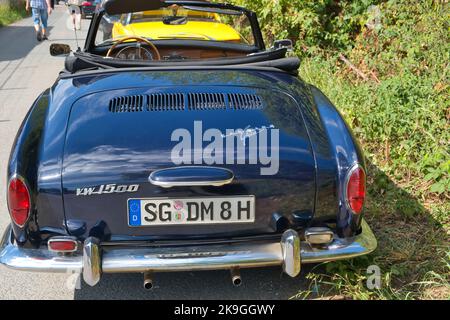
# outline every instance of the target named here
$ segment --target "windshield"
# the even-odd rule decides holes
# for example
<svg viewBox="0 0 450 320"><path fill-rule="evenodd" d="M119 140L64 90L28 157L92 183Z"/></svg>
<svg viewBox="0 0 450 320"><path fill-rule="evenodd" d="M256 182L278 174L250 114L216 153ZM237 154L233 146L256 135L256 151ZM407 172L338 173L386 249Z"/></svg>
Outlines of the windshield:
<svg viewBox="0 0 450 320"><path fill-rule="evenodd" d="M195 40L231 43L246 45L251 46L255 45L250 22L245 14L239 11L234 10L203 7L173 5L171 6L149 11L137 12L131 12L114 16L105 15L98 29L96 37L95 46L101 46L110 45L125 37L132 36L137 36L145 38L149 40Z"/></svg>

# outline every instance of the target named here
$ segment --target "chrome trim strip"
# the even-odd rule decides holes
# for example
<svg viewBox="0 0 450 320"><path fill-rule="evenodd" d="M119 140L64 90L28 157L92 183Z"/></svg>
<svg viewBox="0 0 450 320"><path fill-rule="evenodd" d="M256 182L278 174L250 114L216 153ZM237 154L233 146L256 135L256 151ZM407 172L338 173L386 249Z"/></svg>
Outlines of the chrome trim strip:
<svg viewBox="0 0 450 320"><path fill-rule="evenodd" d="M151 184L165 188L167 188L185 186L215 186L217 187L229 184L233 181L234 177L226 180L205 181L179 182L166 182L156 181L149 178Z"/></svg>
<svg viewBox="0 0 450 320"><path fill-rule="evenodd" d="M279 242L258 242L235 244L201 245L189 247L113 249L104 247L102 252L97 238L86 238L84 249L84 258L80 255L58 255L50 251L44 246L39 249L28 249L19 247L14 243L10 226L6 231L0 244L0 263L17 270L52 272L83 272L84 278L89 284L94 285L99 281L102 273L136 272L157 271L208 270L257 267L282 265L285 272L292 276L297 275L300 271L300 263L314 263L352 258L372 252L377 247L377 242L367 223L363 219L362 226L362 233L351 239L335 239L329 246L313 247L306 242L300 240L295 230L286 230Z"/></svg>

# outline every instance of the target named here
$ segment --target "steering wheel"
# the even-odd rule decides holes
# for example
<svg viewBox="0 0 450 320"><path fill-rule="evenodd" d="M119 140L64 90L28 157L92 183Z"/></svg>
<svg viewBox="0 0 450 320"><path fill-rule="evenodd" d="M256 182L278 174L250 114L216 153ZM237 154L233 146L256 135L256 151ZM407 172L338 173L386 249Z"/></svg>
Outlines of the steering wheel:
<svg viewBox="0 0 450 320"><path fill-rule="evenodd" d="M155 45L152 42L145 38L137 36L129 36L122 38L116 43L111 46L106 55L106 57L110 57L112 53L118 45L119 45L126 41L131 40L136 40L143 43L147 44L151 49L155 55L154 54L155 58L154 60L161 60L161 57L159 52Z"/></svg>

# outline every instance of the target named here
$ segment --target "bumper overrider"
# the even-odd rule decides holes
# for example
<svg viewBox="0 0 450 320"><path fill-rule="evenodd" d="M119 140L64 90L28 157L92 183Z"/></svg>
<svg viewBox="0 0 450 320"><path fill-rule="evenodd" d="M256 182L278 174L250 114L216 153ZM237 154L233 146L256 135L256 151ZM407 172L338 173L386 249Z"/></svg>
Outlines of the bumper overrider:
<svg viewBox="0 0 450 320"><path fill-rule="evenodd" d="M301 241L297 232L290 229L283 233L280 240L276 242L265 242L257 241L253 242L171 247L134 247L118 248L107 246L103 247L98 239L90 237L85 240L82 249L69 255L62 255L48 250L47 246L35 249L18 247L14 242L10 226L6 231L0 244L0 263L12 269L39 272L53 272L57 273L74 272L83 273L83 277L86 283L92 286L99 282L102 273L164 272L172 271L232 269L272 266L282 266L284 272L293 277L298 276L302 263L317 263L351 258L367 254L375 250L377 243L375 237L367 223L363 220L361 233L355 237L342 239L335 236L330 244L318 247L313 246L305 241Z"/></svg>

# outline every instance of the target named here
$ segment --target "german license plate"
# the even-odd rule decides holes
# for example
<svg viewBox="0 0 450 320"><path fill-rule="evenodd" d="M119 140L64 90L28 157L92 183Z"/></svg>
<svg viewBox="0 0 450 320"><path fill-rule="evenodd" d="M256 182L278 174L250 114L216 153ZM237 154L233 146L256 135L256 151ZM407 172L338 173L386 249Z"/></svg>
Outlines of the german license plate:
<svg viewBox="0 0 450 320"><path fill-rule="evenodd" d="M233 196L231 197L184 198L158 198L136 199L128 199L128 224L133 227L146 226L177 225L216 224L245 223L250 223L255 221L255 196Z"/></svg>

